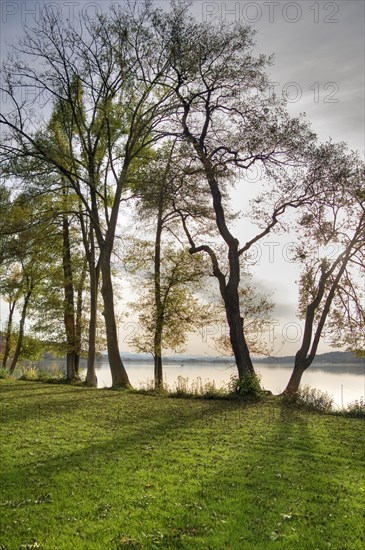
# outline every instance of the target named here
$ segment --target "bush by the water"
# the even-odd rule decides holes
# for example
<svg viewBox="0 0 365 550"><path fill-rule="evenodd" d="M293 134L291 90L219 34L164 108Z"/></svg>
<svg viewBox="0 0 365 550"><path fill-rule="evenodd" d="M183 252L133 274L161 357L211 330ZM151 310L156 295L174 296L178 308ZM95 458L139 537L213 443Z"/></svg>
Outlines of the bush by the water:
<svg viewBox="0 0 365 550"><path fill-rule="evenodd" d="M21 366L20 371L21 373L20 380L29 381L43 381L60 380L64 378L64 373L58 370L56 371L53 369L40 368L35 365L24 365L26 366Z"/></svg>
<svg viewBox="0 0 365 550"><path fill-rule="evenodd" d="M240 378L232 376L230 381L229 388L230 393L246 396L259 397L263 393L260 382L260 375L253 373L247 373L244 377Z"/></svg>
<svg viewBox="0 0 365 550"><path fill-rule="evenodd" d="M333 409L333 403L334 401L333 396L328 393L315 388L310 387L308 384L299 388L296 394L288 396L284 396L285 401L308 409L317 411L322 412L331 412Z"/></svg>
<svg viewBox="0 0 365 550"><path fill-rule="evenodd" d="M355 417L360 418L365 418L365 403L363 399L361 398L360 400L356 400L353 402L347 405L347 407L342 411L345 416Z"/></svg>
<svg viewBox="0 0 365 550"><path fill-rule="evenodd" d="M217 385L214 380L204 380L200 377L191 380L187 377L179 375L171 390L165 383L157 392L174 397L201 398L209 399L220 398L228 399L234 396L254 397L258 397L264 394L261 388L260 383L260 376L256 374L247 374L243 379L232 375L229 383L222 386ZM152 381L143 386L138 392L143 393L155 393L154 384Z"/></svg>
<svg viewBox="0 0 365 550"><path fill-rule="evenodd" d="M170 396L175 397L191 397L214 398L219 398L227 395L227 389L224 387L218 387L214 381L208 380L203 381L201 377L198 377L190 382L188 377L184 377L179 375L172 391L173 392L169 392Z"/></svg>

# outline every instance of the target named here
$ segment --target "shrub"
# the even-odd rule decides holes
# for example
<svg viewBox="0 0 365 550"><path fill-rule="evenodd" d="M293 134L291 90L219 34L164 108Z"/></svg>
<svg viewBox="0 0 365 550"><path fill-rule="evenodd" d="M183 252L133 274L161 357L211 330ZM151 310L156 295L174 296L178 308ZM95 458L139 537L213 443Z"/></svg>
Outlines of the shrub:
<svg viewBox="0 0 365 550"><path fill-rule="evenodd" d="M83 382L83 384L86 380L87 373L87 369L83 368L79 368L78 376L79 380Z"/></svg>
<svg viewBox="0 0 365 550"><path fill-rule="evenodd" d="M232 393L244 396L249 396L256 397L261 396L263 392L261 387L260 380L260 375L253 373L247 373L244 377L240 378L232 375L229 385L229 389L230 393Z"/></svg>
<svg viewBox="0 0 365 550"><path fill-rule="evenodd" d="M1 367L0 370L0 379L6 379L11 377L11 376L8 369Z"/></svg>
<svg viewBox="0 0 365 550"><path fill-rule="evenodd" d="M139 389L133 389L132 391L135 393L139 393L149 395L151 394L156 395L164 395L168 394L168 388L167 386L164 382L161 387L157 388L155 388L155 384L154 380L150 379L149 379L143 383L141 383Z"/></svg>
<svg viewBox="0 0 365 550"><path fill-rule="evenodd" d="M323 412L331 412L333 408L333 396L328 393L315 388L311 388L308 384L304 386L299 388L297 393L293 395L284 398L286 401L308 409Z"/></svg>
<svg viewBox="0 0 365 550"><path fill-rule="evenodd" d="M199 397L207 399L220 398L227 396L227 389L223 387L217 387L216 382L214 381L207 380L203 382L200 376L192 384L193 396Z"/></svg>
<svg viewBox="0 0 365 550"><path fill-rule="evenodd" d="M217 387L215 382L210 380L202 381L201 377L198 377L189 384L189 378L179 375L173 389L169 394L172 397L188 397L208 399L219 398L225 397L228 391L224 388Z"/></svg>
<svg viewBox="0 0 365 550"><path fill-rule="evenodd" d="M189 379L179 375L176 382L175 381L174 389L172 393L173 395L178 396L191 396L191 393L189 389Z"/></svg>
<svg viewBox="0 0 365 550"><path fill-rule="evenodd" d="M26 365L21 367L21 373L20 380L33 381L37 380L38 381L42 381L46 382L57 381L64 379L64 373L60 371L56 371L53 369L39 368L35 365Z"/></svg>
<svg viewBox="0 0 365 550"><path fill-rule="evenodd" d="M363 418L365 418L365 403L363 399L361 398L360 400L356 400L353 402L347 405L347 407L342 411L344 415L352 417Z"/></svg>
<svg viewBox="0 0 365 550"><path fill-rule="evenodd" d="M38 369L34 366L22 366L21 369L22 375L20 376L20 380L24 380L28 381L39 380L39 373Z"/></svg>

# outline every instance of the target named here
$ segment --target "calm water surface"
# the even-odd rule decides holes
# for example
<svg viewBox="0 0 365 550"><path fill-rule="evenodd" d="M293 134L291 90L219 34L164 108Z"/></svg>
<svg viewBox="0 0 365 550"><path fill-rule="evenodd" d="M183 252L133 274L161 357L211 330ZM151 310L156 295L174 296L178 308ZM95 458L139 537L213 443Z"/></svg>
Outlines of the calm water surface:
<svg viewBox="0 0 365 550"><path fill-rule="evenodd" d="M302 380L303 385L307 384L313 387L327 392L333 396L335 405L339 407L365 396L365 367L350 365L335 366L335 370L329 365L324 364L320 366L312 366L304 374ZM190 384L200 378L202 382L213 381L219 386L225 386L229 381L231 376L236 374L236 367L229 367L223 364L211 363L188 363L183 364L175 363L165 363L164 368L164 381L172 390L176 384L178 375L188 379ZM256 371L261 374L262 386L276 394L280 393L285 388L291 373L291 366L280 364L268 364L260 363L255 366ZM144 387L153 380L153 364L146 362L134 362L126 361L124 363L131 383L135 388ZM98 363L97 369L98 387L102 388L111 386L111 377L109 365L107 361Z"/></svg>

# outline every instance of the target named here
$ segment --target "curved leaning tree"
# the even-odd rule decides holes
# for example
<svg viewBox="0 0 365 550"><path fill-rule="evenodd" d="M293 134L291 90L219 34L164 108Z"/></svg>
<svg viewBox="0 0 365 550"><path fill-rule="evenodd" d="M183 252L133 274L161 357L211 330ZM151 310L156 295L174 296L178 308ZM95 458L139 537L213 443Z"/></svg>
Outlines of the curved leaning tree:
<svg viewBox="0 0 365 550"><path fill-rule="evenodd" d="M191 156L202 171L199 185L208 189L219 242L217 246L212 245L204 235L195 236L190 227L191 218L181 210L181 218L191 254L204 253L210 259L213 273L216 278L224 304L231 346L240 378L254 371L244 327L243 308L240 303L241 264L251 247L275 227L286 210L299 207L313 196L313 188L307 184L303 175L315 136L301 119L290 119L282 103L274 98L265 99L265 93L270 89L265 70L270 60L264 56L255 56L252 51L254 34L251 29L240 24L216 26L197 22L189 16L186 4L176 3L169 15L162 11L157 13L153 23L168 67L168 76L164 85L174 96L177 107L175 117L170 121L177 137L189 145ZM267 216L261 216L259 233L248 236L245 244L240 243L230 226L230 212L224 197L230 191L233 181L243 185L245 175L255 166L260 166L268 185L276 190L275 200ZM223 261L217 251L223 248L225 257Z"/></svg>
<svg viewBox="0 0 365 550"><path fill-rule="evenodd" d="M306 205L305 211L298 217L297 226L298 245L297 258L302 263L299 292L299 313L304 321L304 326L301 345L296 354L293 371L284 393L297 393L304 371L310 367L316 355L322 337L334 347L345 347L349 350L363 353L365 349L365 316L364 293L365 249L365 166L356 155L347 153L342 145L328 143L318 148L309 171L319 188L316 200Z"/></svg>

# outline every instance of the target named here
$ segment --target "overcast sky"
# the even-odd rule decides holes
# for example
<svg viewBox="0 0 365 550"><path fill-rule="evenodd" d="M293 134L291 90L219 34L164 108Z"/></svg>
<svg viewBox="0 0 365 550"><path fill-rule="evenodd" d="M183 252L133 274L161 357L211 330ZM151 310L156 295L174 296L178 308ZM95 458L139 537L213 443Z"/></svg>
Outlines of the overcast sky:
<svg viewBox="0 0 365 550"><path fill-rule="evenodd" d="M198 20L240 20L254 27L256 31L256 53L275 54L275 61L270 74L276 94L287 93L289 98L289 109L294 115L304 111L322 140L346 141L351 149L359 150L363 158L365 149L364 140L364 9L365 3L361 0L349 0L325 1L302 0L298 2L274 1L211 1L194 1L192 11ZM298 275L297 266L290 261L290 237L280 238L276 236L267 238L257 251L261 259L260 272L257 276L257 286L270 292L278 305L275 311L272 337L276 338L275 349L280 354L290 354L296 351L302 326L295 318L297 291L295 283ZM91 15L95 10L104 9L110 2L62 1L58 2L36 1L13 1L4 0L1 4L1 57L6 56L6 43L21 35L24 24L32 26L34 19L39 17L44 4L62 6L63 17L71 19L84 11ZM187 351L193 353L207 353L209 349L201 339L193 337ZM245 189L238 188L234 200L244 208L246 201ZM237 226L237 236L243 241L247 240L247 227L243 224ZM132 328L121 324L120 335L122 340L127 340ZM0 322L4 322L7 312L2 303ZM324 343L319 351L328 351L328 346ZM205 337L214 332L214 328L208 328ZM168 2L158 1L158 5L168 5ZM127 348L124 341L121 348Z"/></svg>

